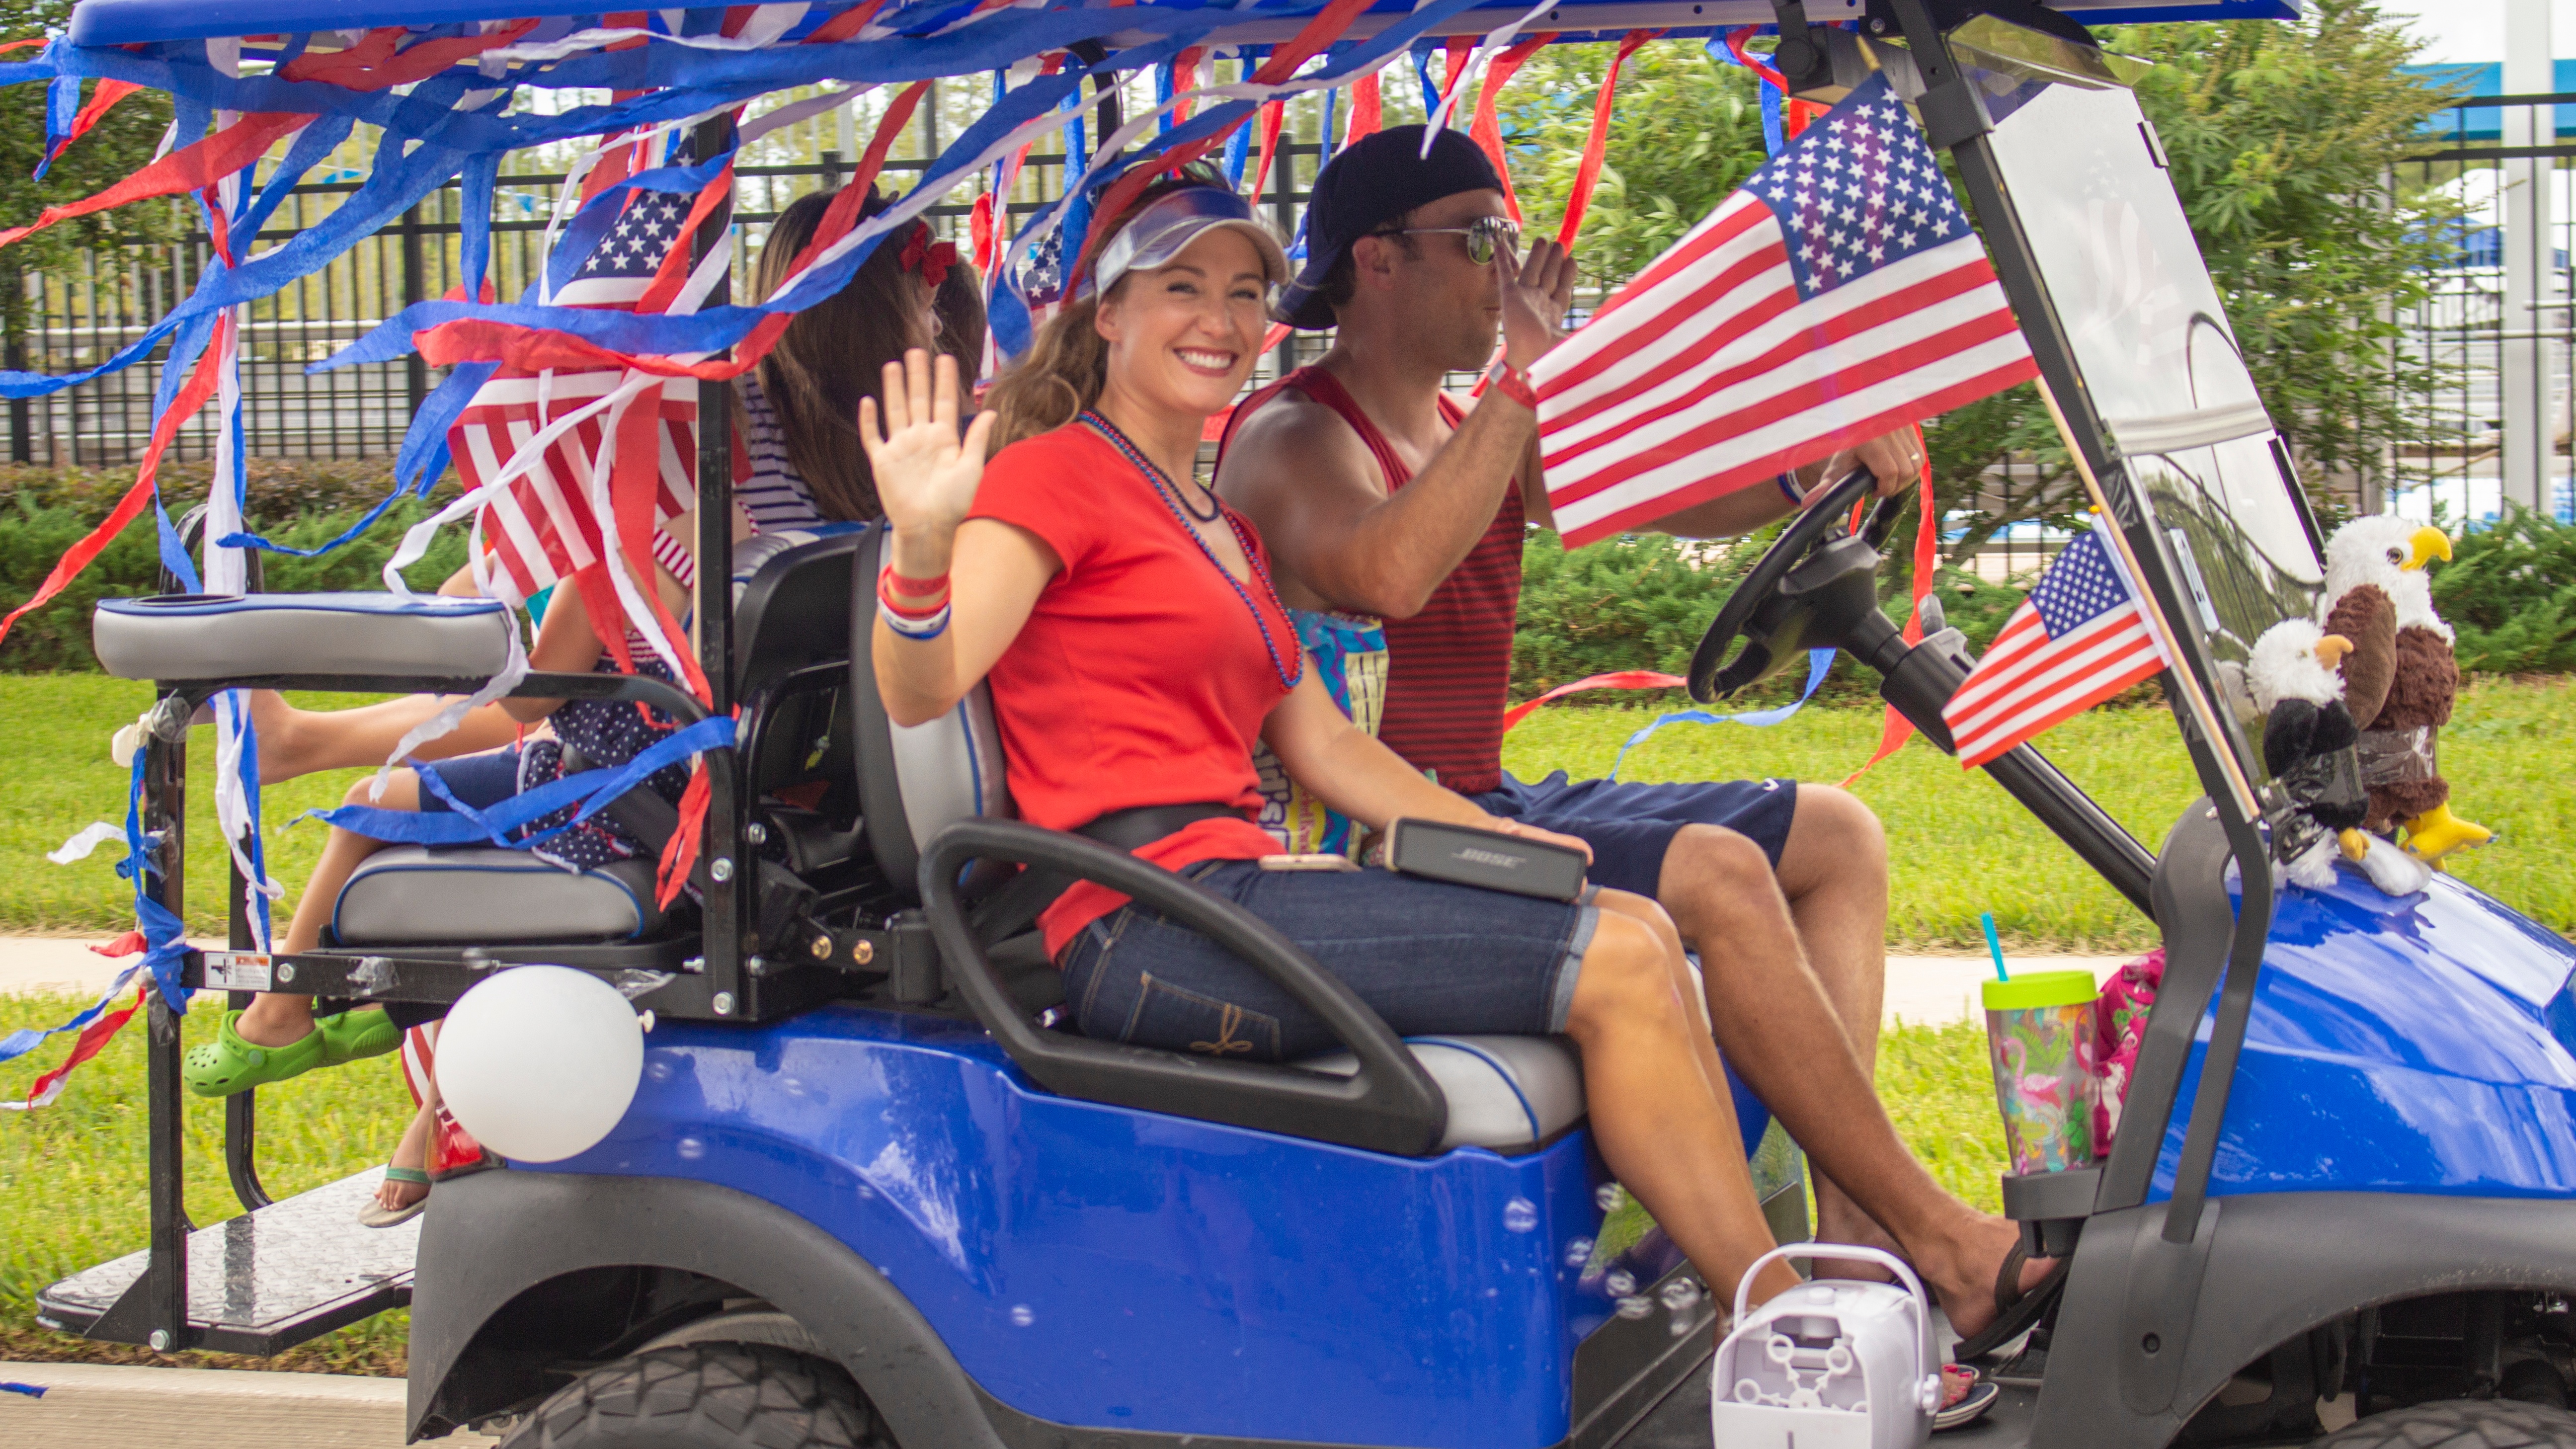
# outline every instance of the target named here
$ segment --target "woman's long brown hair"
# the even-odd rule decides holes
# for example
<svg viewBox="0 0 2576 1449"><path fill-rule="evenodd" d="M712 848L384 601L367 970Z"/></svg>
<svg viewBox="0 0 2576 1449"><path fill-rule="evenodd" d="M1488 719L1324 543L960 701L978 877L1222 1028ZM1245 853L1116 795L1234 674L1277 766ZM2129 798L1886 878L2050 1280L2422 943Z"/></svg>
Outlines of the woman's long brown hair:
<svg viewBox="0 0 2576 1449"><path fill-rule="evenodd" d="M977 370L985 326L980 284L963 260L951 265L933 297L924 289L920 272L902 266L908 232L900 229L879 244L841 292L795 315L756 371L758 382L779 423L789 463L810 489L820 513L840 521L873 521L883 515L855 426L858 400L878 393L884 364L900 360L909 347L936 348L957 356L962 383L970 389ZM817 192L798 199L778 217L763 248L755 280L758 295L767 299L785 282L790 264L812 239L835 193ZM883 210L886 203L872 193L862 208L862 220ZM936 310L939 335L932 336L926 312Z"/></svg>

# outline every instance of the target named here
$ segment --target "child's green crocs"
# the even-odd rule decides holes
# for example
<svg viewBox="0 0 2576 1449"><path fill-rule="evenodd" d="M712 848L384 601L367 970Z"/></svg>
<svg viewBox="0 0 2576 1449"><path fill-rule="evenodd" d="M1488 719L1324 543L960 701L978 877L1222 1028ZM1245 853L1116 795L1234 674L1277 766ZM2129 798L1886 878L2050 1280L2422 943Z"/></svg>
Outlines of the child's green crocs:
<svg viewBox="0 0 2576 1449"><path fill-rule="evenodd" d="M316 1020L317 1029L324 1042L322 1065L335 1066L388 1053L399 1049L403 1033L388 1018L380 1007L352 1009Z"/></svg>
<svg viewBox="0 0 2576 1449"><path fill-rule="evenodd" d="M281 1047L262 1047L245 1041L237 1033L236 1024L243 1012L236 1010L223 1013L215 1041L192 1048L183 1059L183 1077L190 1091L199 1097L220 1098L253 1088L290 1079L326 1062L326 1041L320 1029L308 1033L294 1042Z"/></svg>

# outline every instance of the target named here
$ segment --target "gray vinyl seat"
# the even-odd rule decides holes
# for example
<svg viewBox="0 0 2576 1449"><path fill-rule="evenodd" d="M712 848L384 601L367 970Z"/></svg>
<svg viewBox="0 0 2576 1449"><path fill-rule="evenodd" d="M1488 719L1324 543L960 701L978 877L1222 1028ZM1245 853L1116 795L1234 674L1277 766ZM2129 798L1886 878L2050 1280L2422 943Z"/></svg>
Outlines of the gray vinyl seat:
<svg viewBox="0 0 2576 1449"><path fill-rule="evenodd" d="M639 856L592 870L570 870L523 851L484 846L426 848L406 845L377 853L354 872L334 908L333 937L344 946L535 944L647 941L664 932L668 914L655 902L657 861ZM850 541L843 529L768 532L740 542L735 549L731 587L743 649L741 676L784 672L819 656L837 658L842 619L830 616L847 605ZM740 606L756 596L755 617L745 619ZM818 627L780 627L783 620Z"/></svg>
<svg viewBox="0 0 2576 1449"><path fill-rule="evenodd" d="M892 726L877 712L871 718L884 731L872 769L870 728L859 730L862 792L875 792L868 802L870 819L900 819L907 827L899 832L871 832L883 859L900 842L886 866L898 879L911 879L920 852L941 829L964 818L1011 814L1002 754L989 700L982 688L941 719L910 729ZM1407 1045L1448 1100L1448 1120L1440 1148L1475 1147L1501 1152L1527 1151L1550 1142L1583 1119L1586 1109L1579 1059L1563 1038L1444 1035L1409 1039ZM1346 1076L1358 1071L1357 1059L1345 1051L1296 1063L1306 1069ZM854 669L865 660L854 643Z"/></svg>

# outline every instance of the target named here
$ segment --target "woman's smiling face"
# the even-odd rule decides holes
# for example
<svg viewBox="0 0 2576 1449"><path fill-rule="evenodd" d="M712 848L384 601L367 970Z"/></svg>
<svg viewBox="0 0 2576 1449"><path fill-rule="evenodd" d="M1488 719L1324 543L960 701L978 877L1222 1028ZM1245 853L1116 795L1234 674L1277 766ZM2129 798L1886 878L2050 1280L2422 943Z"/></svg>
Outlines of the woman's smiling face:
<svg viewBox="0 0 2576 1449"><path fill-rule="evenodd" d="M1096 327L1110 345L1108 363L1113 388L1156 409L1210 415L1229 407L1250 375L1266 323L1269 279L1260 250L1237 229L1212 228L1192 241L1168 266L1129 274L1098 309Z"/></svg>

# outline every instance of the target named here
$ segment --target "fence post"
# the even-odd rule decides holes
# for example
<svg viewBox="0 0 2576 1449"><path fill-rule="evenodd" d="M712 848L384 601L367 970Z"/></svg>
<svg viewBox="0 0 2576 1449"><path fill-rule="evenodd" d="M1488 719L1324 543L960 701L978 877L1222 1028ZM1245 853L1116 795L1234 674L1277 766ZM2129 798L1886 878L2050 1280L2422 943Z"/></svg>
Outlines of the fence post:
<svg viewBox="0 0 2576 1449"><path fill-rule="evenodd" d="M1298 149L1291 134L1278 147L1275 202L1276 231L1283 241L1294 240L1296 219L1293 204L1295 159ZM1295 334L1291 331L1273 351L1277 375L1284 377L1294 369L1296 353Z"/></svg>
<svg viewBox="0 0 2576 1449"><path fill-rule="evenodd" d="M401 226L403 304L407 307L426 300L421 204L417 202L404 213ZM407 417L416 416L428 393L427 363L415 349L406 356Z"/></svg>
<svg viewBox="0 0 2576 1449"><path fill-rule="evenodd" d="M33 462L31 400L23 396L11 398L9 402L9 433L10 461L23 464ZM5 343L5 365L9 370L22 372L29 369L23 330L12 330Z"/></svg>

